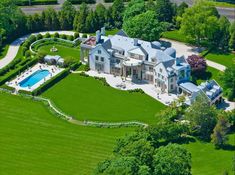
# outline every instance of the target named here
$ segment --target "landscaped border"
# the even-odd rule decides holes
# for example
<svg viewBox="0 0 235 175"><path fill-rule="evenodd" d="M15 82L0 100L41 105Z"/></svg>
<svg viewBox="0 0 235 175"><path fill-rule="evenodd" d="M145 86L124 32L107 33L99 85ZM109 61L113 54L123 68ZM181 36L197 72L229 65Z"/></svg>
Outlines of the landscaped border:
<svg viewBox="0 0 235 175"><path fill-rule="evenodd" d="M66 114L56 107L54 103L51 102L51 100L46 98L33 96L28 94L19 93L18 96L36 101L39 101L46 105L47 108L53 113L60 118L65 120L69 122L77 125L104 128L124 127L148 127L148 124L141 122L137 121L121 122L104 122L92 121L86 120L88 121L82 121L75 119L71 116ZM14 92L8 89L0 88L0 92L5 93L11 94Z"/></svg>

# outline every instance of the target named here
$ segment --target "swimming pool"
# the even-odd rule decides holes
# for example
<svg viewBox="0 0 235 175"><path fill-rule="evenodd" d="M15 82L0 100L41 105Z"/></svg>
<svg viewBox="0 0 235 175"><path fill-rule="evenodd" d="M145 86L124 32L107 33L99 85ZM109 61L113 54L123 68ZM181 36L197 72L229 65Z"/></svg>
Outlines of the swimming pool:
<svg viewBox="0 0 235 175"><path fill-rule="evenodd" d="M46 77L51 73L47 70L39 70L35 72L31 75L23 80L19 83L20 87L31 87Z"/></svg>

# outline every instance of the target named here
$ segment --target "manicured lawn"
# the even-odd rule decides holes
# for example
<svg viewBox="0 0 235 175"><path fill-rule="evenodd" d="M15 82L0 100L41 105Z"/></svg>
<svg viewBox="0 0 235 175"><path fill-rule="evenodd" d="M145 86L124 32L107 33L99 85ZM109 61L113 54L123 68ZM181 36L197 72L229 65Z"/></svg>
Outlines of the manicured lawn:
<svg viewBox="0 0 235 175"><path fill-rule="evenodd" d="M215 6L218 7L224 7L235 8L235 2L232 0L216 0L218 1L214 0L207 0L210 2ZM223 1L225 2L220 2Z"/></svg>
<svg viewBox="0 0 235 175"><path fill-rule="evenodd" d="M134 130L133 128L120 128L112 129L85 127L75 125L67 122L52 115L42 103L24 99L16 96L0 93L0 97L1 101L0 106L0 165L0 174L5 175L66 175L77 174L90 175L97 164L99 162L110 156L117 139Z"/></svg>
<svg viewBox="0 0 235 175"><path fill-rule="evenodd" d="M183 34L178 31L180 30L174 30L172 31L167 31L162 33L162 37L165 38L181 42L188 43L189 43L189 41L185 36L184 34L183 36Z"/></svg>
<svg viewBox="0 0 235 175"><path fill-rule="evenodd" d="M22 174L27 175L58 175L82 174L87 175L91 174L98 162L99 162L110 156L117 139L123 136L127 133L133 132L134 128L118 128L114 129L108 128L98 128L78 126L67 122L52 115L42 103L33 101L16 96L0 93L0 144L0 166L1 174L14 175ZM232 158L234 154L234 150L216 150L212 144L197 141L183 145L192 153L192 171L193 175L221 175L226 170L230 171L231 175ZM229 136L231 137L229 143L234 145L234 140L235 134Z"/></svg>
<svg viewBox="0 0 235 175"><path fill-rule="evenodd" d="M72 48L65 46L64 46L57 44L47 44L49 45L44 45L39 48L39 52L40 51L47 53L49 55L58 55L65 59L68 58L73 58L79 60L80 58L80 49L78 48ZM57 52L51 52L50 50L54 45L58 50Z"/></svg>
<svg viewBox="0 0 235 175"><path fill-rule="evenodd" d="M198 141L185 145L186 148L191 152L192 156L192 174L195 175L222 175L226 169L231 175L235 172L232 172L232 164L233 156L235 156L234 152L235 150L235 134L231 134L229 138L229 143L231 147L231 148L227 150L218 149L218 150L214 148L214 145L210 143L206 143Z"/></svg>
<svg viewBox="0 0 235 175"><path fill-rule="evenodd" d="M227 67L231 66L235 64L235 54L231 53L226 53L228 54L223 53L215 52L212 51L205 55L206 60L207 59L223 65Z"/></svg>
<svg viewBox="0 0 235 175"><path fill-rule="evenodd" d="M222 73L222 72L214 68L208 66L207 69L206 73L202 76L198 77L197 78L196 83L199 84L202 82L204 82L204 81L213 79L218 82L220 86L223 86L221 79L220 81L220 76Z"/></svg>
<svg viewBox="0 0 235 175"><path fill-rule="evenodd" d="M3 46L0 50L0 59L4 58L6 56L9 46L9 44L7 44Z"/></svg>
<svg viewBox="0 0 235 175"><path fill-rule="evenodd" d="M81 120L107 121L111 121L115 122L120 121L140 121L148 123L152 123L156 121L155 114L166 107L163 104L148 96L144 94L138 93L131 93L124 91L105 86L100 81L95 79L91 77L84 77L77 74L72 74L67 77L51 88L42 95L52 100L56 105L58 107L66 113Z"/></svg>

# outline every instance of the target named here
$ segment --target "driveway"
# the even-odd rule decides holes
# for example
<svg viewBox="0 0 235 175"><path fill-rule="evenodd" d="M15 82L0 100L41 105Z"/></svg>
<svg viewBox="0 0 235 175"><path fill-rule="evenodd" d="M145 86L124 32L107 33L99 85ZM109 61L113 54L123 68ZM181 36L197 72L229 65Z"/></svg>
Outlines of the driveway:
<svg viewBox="0 0 235 175"><path fill-rule="evenodd" d="M184 43L176 41L163 38L164 39L160 39L163 41L170 42L172 47L176 49L177 56L182 56L183 54L186 58L190 55L195 54L200 54L200 51L203 50L199 48L194 46L188 45ZM227 68L225 66L214 62L209 60L206 60L208 65L209 65L209 66L221 71L223 71Z"/></svg>
<svg viewBox="0 0 235 175"><path fill-rule="evenodd" d="M30 35L25 35L27 36L24 36L16 40L10 44L8 51L5 57L0 60L0 69L8 65L16 56L18 52L20 46L29 36ZM58 34L74 35L74 32L72 31L51 31L48 33L53 34L56 32L60 33ZM43 35L47 33L48 32L41 32L37 33L33 33L33 34L37 34L41 33Z"/></svg>

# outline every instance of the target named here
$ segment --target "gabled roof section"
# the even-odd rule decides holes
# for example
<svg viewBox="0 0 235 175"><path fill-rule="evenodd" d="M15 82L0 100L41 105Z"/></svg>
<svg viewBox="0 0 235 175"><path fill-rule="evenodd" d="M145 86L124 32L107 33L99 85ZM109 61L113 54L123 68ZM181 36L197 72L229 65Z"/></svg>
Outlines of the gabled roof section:
<svg viewBox="0 0 235 175"><path fill-rule="evenodd" d="M143 47L139 46L138 46L136 47L135 47L129 50L129 51L127 52L136 54L140 55L147 56L148 54Z"/></svg>
<svg viewBox="0 0 235 175"><path fill-rule="evenodd" d="M125 32L125 31L121 29L121 30L118 31L116 35L125 36L123 37L128 37L128 36Z"/></svg>

